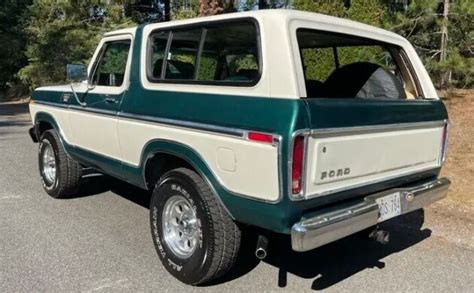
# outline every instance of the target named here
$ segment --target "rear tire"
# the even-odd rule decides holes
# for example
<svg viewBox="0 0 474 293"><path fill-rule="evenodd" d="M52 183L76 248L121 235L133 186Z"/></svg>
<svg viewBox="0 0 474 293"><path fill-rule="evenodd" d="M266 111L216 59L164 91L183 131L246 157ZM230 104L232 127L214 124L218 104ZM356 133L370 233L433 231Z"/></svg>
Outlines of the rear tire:
<svg viewBox="0 0 474 293"><path fill-rule="evenodd" d="M78 162L68 156L65 151L56 130L47 130L42 134L39 145L39 152L38 156L39 168L42 184L45 191L53 198L65 198L75 195L79 190L82 177L82 167Z"/></svg>
<svg viewBox="0 0 474 293"><path fill-rule="evenodd" d="M205 283L226 273L235 263L240 246L241 232L238 226L234 223L218 200L209 186L196 172L186 168L178 168L166 173L155 186L151 200L150 215L151 230L154 244L163 265L174 277L186 284L195 285Z"/></svg>

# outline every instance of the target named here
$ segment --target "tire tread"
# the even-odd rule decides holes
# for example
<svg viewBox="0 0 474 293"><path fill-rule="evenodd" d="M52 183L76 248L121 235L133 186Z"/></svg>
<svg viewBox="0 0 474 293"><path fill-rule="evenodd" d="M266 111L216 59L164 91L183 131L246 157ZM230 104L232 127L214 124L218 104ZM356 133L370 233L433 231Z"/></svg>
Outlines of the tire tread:
<svg viewBox="0 0 474 293"><path fill-rule="evenodd" d="M237 224L233 221L217 198L210 186L194 171L187 168L178 168L169 172L178 172L183 174L193 181L209 212L208 216L213 224L214 238L213 256L211 264L207 273L197 284L201 284L217 278L223 275L229 271L236 261L240 246L241 232Z"/></svg>
<svg viewBox="0 0 474 293"><path fill-rule="evenodd" d="M42 134L42 139L47 138L50 142L52 144L57 156L57 169L59 172L57 175L57 180L59 180L57 187L49 191L47 190L48 194L55 198L66 198L74 195L78 193L81 185L82 177L82 166L76 161L69 156L66 152L56 131L52 130L48 130ZM50 135L52 139L48 138Z"/></svg>

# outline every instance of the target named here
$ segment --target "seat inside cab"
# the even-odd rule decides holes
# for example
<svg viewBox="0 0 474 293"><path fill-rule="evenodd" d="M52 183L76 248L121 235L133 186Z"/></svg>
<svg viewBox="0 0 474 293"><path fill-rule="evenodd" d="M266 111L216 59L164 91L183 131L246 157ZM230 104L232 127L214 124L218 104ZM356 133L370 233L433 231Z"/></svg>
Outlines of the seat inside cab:
<svg viewBox="0 0 474 293"><path fill-rule="evenodd" d="M407 61L403 59L402 49L396 46L364 38L342 34L306 29L297 29L297 36L301 60L303 65L306 89L306 97L311 98L353 98L376 99L413 99L420 96L421 91L417 90L412 74L406 65Z"/></svg>

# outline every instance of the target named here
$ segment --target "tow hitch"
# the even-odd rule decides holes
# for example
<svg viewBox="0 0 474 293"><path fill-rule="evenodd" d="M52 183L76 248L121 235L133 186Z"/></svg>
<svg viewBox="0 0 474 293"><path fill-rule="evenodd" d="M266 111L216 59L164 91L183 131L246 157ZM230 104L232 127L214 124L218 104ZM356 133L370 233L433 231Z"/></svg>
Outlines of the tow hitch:
<svg viewBox="0 0 474 293"><path fill-rule="evenodd" d="M369 234L369 238L374 240L382 244L387 244L390 240L390 234L388 231L382 230L381 230L377 227Z"/></svg>

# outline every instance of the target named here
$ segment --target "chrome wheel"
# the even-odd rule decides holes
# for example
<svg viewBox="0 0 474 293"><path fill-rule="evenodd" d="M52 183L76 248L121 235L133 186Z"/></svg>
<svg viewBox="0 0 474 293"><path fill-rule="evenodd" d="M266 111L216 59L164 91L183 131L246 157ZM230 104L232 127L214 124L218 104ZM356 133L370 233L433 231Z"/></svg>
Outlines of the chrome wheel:
<svg viewBox="0 0 474 293"><path fill-rule="evenodd" d="M200 240L201 232L200 222L196 215L196 213L189 201L184 197L180 195L174 195L167 200L164 207L162 217L163 233L163 237L168 246L177 257L184 259L190 257L194 252Z"/></svg>
<svg viewBox="0 0 474 293"><path fill-rule="evenodd" d="M51 145L48 141L44 141L44 145L42 157L43 164L42 169L43 167L43 173L44 177L47 182L47 183L52 184L55 182L56 178L56 160L55 156L54 151Z"/></svg>

